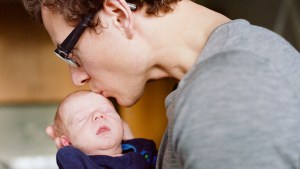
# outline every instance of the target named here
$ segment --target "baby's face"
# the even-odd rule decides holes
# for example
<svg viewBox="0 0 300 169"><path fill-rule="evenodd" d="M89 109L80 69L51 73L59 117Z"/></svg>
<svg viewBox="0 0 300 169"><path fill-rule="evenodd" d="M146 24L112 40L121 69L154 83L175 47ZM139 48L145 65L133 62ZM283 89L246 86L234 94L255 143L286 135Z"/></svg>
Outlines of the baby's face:
<svg viewBox="0 0 300 169"><path fill-rule="evenodd" d="M68 137L70 141L73 146L78 148L82 151L89 155L98 155L105 154L116 149L120 148L120 144L122 140L123 134L123 127L121 119L111 103L107 99L101 95L90 92L85 92L78 95L74 96L67 99L62 105L60 111L64 122L67 127L68 133Z"/></svg>

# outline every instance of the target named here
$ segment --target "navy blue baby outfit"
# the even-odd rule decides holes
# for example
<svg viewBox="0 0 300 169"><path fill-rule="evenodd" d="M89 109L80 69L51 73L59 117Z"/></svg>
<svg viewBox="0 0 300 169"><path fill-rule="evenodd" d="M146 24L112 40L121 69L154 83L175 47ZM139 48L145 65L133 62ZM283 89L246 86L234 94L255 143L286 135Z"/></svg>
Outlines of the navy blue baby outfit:
<svg viewBox="0 0 300 169"><path fill-rule="evenodd" d="M157 152L155 144L152 140L143 139L139 138L135 139L124 141L122 143L123 156L115 157L108 156L104 155L90 155L92 156L87 155L78 149L74 147L70 146L62 147L64 148L59 149L56 155L57 164L60 169L153 169L155 168Z"/></svg>

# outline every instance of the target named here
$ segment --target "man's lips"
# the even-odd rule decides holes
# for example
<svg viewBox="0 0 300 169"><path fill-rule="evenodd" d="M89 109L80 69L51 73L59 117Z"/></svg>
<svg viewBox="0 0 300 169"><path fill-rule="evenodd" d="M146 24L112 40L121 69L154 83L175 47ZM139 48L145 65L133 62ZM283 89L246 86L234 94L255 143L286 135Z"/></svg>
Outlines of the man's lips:
<svg viewBox="0 0 300 169"><path fill-rule="evenodd" d="M106 126L100 126L96 133L96 135L99 135L106 132L110 131L110 128Z"/></svg>

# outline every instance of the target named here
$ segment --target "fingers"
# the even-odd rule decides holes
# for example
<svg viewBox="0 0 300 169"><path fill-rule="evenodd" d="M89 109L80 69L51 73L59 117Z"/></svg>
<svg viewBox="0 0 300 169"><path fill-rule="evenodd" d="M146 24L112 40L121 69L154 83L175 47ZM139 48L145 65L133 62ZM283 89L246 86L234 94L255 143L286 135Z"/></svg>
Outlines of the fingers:
<svg viewBox="0 0 300 169"><path fill-rule="evenodd" d="M63 145L62 145L60 137L57 137L55 133L53 125L49 125L45 130L46 134L53 140L55 144L58 149L63 147Z"/></svg>
<svg viewBox="0 0 300 169"><path fill-rule="evenodd" d="M57 148L59 149L63 147L61 140L58 136L57 138L54 139L54 142Z"/></svg>
<svg viewBox="0 0 300 169"><path fill-rule="evenodd" d="M54 140L56 137L54 130L54 129L53 125L49 125L46 129L45 131L48 136L52 139Z"/></svg>
<svg viewBox="0 0 300 169"><path fill-rule="evenodd" d="M134 138L134 136L128 124L125 120L122 120L123 124L124 133L123 140L129 140Z"/></svg>

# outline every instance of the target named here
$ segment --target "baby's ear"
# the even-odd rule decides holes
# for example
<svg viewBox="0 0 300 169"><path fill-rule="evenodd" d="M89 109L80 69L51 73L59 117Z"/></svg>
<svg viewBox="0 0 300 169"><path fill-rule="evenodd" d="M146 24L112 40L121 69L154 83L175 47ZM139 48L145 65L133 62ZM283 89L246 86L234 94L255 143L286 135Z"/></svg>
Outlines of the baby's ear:
<svg viewBox="0 0 300 169"><path fill-rule="evenodd" d="M61 141L61 142L63 146L67 146L72 145L68 138L65 136L63 135L60 137Z"/></svg>

